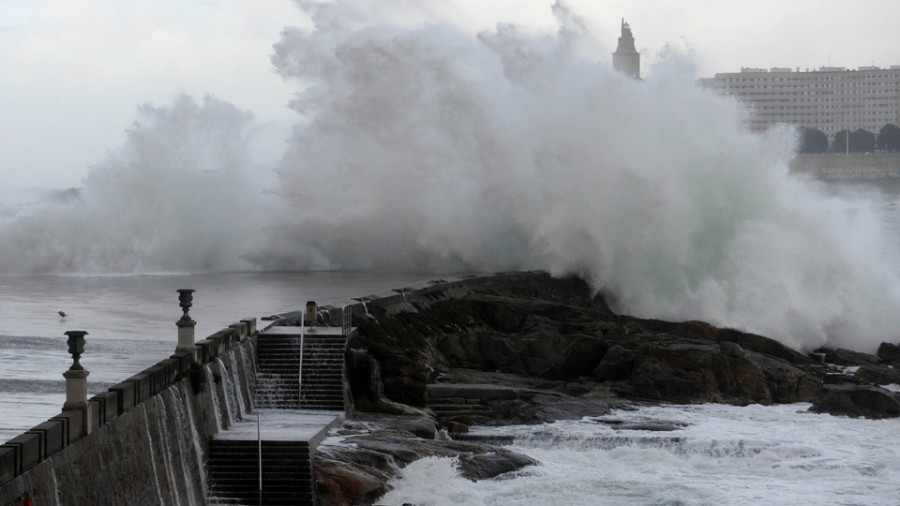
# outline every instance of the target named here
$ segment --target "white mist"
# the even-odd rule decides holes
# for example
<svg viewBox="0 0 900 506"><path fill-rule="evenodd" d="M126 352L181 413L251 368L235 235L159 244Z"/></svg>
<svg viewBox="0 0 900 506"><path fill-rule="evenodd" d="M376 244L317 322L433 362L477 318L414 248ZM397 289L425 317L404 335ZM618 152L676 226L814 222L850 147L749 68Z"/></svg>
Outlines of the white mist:
<svg viewBox="0 0 900 506"><path fill-rule="evenodd" d="M700 319L770 335L802 349L827 344L871 350L900 322L894 270L886 268L881 226L863 203L852 216L836 211L846 205L787 175L793 135L788 129L761 136L746 131L738 103L697 88L690 66L674 55L652 69L645 81L636 82L614 72L604 57L585 57L584 47L597 47L578 19L561 4L554 5L560 28L556 34L533 33L506 24L475 37L439 22L412 29L356 10L348 1L308 7L317 27L314 31L286 30L272 60L282 74L307 84L292 105L306 120L297 126L278 172L286 208L268 242L248 256L263 267L420 270L546 269L558 275L580 274L609 296L619 311L665 319Z"/></svg>
<svg viewBox="0 0 900 506"><path fill-rule="evenodd" d="M833 197L787 174L793 134L786 129L761 136L746 131L738 103L697 88L691 66L677 55L665 57L638 83L614 72L605 48L584 27L584 23L562 3L552 5L560 30L546 34L507 24L474 36L441 21L399 24L343 0L329 4L297 3L313 17L315 30L286 29L276 46L272 62L284 77L299 80L300 90L291 105L301 116L274 173L251 162L261 147L279 144L270 136L253 145L255 128L248 113L215 98L178 97L171 106L142 106L124 145L91 170L80 190L56 194L33 206L0 207L0 273L121 273L218 271L242 269L429 272L537 269L584 276L622 312L664 319L698 319L764 334L805 350L824 344L871 351L882 341L893 341L900 319L897 275L887 258L890 247L876 209L865 201Z"/></svg>

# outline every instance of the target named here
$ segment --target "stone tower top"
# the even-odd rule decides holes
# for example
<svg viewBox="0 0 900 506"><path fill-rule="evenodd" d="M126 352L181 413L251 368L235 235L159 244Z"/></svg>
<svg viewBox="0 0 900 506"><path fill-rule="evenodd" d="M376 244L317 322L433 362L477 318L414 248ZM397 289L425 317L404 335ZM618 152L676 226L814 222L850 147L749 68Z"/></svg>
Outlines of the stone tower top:
<svg viewBox="0 0 900 506"><path fill-rule="evenodd" d="M617 50L613 54L613 67L617 70L626 74L635 79L640 79L640 53L636 52L634 39L629 25L625 22L623 17L621 25L621 34L618 40Z"/></svg>

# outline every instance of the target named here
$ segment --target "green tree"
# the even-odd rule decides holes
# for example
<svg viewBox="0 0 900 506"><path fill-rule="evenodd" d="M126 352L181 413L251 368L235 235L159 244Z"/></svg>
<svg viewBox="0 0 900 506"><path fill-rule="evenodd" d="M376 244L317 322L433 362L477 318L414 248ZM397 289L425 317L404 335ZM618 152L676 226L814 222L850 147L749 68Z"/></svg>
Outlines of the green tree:
<svg viewBox="0 0 900 506"><path fill-rule="evenodd" d="M857 130L849 133L849 146L847 141L848 131L844 130L836 132L833 145L833 152L838 153L843 153L847 151L849 147L849 152L856 153L872 152L875 148L875 134L862 129Z"/></svg>
<svg viewBox="0 0 900 506"><path fill-rule="evenodd" d="M828 139L825 133L815 128L800 127L796 151L799 153L807 154L816 153L822 153L826 151L828 147Z"/></svg>
<svg viewBox="0 0 900 506"><path fill-rule="evenodd" d="M896 151L900 150L900 128L893 124L886 124L881 128L877 137L876 144L879 150Z"/></svg>
<svg viewBox="0 0 900 506"><path fill-rule="evenodd" d="M832 146L832 151L836 153L844 153L848 151L848 130L841 130L835 134Z"/></svg>
<svg viewBox="0 0 900 506"><path fill-rule="evenodd" d="M850 148L851 152L862 153L867 153L875 151L876 138L875 134L863 129L859 129L850 133Z"/></svg>

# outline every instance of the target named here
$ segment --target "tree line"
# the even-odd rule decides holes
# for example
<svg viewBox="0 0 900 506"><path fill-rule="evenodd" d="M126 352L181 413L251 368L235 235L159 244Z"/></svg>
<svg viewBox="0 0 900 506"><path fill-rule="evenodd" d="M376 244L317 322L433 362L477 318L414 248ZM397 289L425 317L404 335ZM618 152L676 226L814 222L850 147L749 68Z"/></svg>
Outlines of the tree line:
<svg viewBox="0 0 900 506"><path fill-rule="evenodd" d="M797 151L804 154L834 152L839 153L849 152L854 153L869 153L877 150L892 152L900 151L900 128L893 124L887 124L882 127L877 135L864 129L859 129L855 131L843 130L836 133L831 143L826 134L815 128L801 127L798 142Z"/></svg>

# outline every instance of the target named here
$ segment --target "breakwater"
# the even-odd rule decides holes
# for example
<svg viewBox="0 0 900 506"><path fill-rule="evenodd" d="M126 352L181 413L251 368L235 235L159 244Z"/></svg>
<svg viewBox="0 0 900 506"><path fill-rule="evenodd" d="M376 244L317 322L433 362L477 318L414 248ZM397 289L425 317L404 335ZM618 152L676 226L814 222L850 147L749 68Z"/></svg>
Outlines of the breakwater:
<svg viewBox="0 0 900 506"><path fill-rule="evenodd" d="M182 350L93 397L81 409L68 409L0 446L0 505L39 504L73 505L78 504L190 505L204 504L207 490L203 461L211 437L240 420L254 407L256 319L244 319L194 344L194 350Z"/></svg>
<svg viewBox="0 0 900 506"><path fill-rule="evenodd" d="M244 319L198 342L180 332L175 354L87 400L83 408L67 409L0 446L0 506L24 504L26 499L35 504L100 504L104 503L186 505L207 504L216 491L207 479L212 442L241 439L242 434L255 427L256 417L247 414L260 411L257 386L265 390L258 376L258 356L263 341L280 333L276 327L300 326L300 311L283 314L271 326L258 332L256 319ZM350 318L370 319L370 309L382 314L395 314L449 298L463 297L475 289L485 289L517 278L547 275L534 273L509 273L497 276L469 276L457 279L420 282L356 298L339 307L323 306L317 311L324 322L341 322L341 327L312 333L351 336ZM320 428L309 428L311 447L323 434ZM275 432L297 434L298 424L293 419L290 428ZM347 398L349 411L353 410L353 398Z"/></svg>

